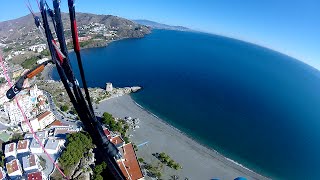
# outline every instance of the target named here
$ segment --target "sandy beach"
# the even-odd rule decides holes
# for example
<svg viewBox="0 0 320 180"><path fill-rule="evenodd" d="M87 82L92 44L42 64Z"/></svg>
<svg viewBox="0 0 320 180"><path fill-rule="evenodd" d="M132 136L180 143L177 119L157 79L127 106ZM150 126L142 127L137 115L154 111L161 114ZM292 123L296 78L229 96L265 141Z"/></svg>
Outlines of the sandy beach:
<svg viewBox="0 0 320 180"><path fill-rule="evenodd" d="M108 112L119 118L123 118L127 116L140 119L139 128L128 133L133 135L130 140L138 146L137 156L143 158L148 163L155 164L160 162L151 153L164 152L167 154L174 160L182 165L183 169L178 170L174 170L164 165L163 174L163 179L170 179L172 175L177 175L181 179L215 179L233 179L240 176L249 179L268 179L237 164L226 158L217 152L209 149L188 137L175 128L167 124L163 121L136 104L128 94L120 97L114 98L101 102L98 106L98 111L103 112ZM146 143L145 145L139 146L139 144Z"/></svg>

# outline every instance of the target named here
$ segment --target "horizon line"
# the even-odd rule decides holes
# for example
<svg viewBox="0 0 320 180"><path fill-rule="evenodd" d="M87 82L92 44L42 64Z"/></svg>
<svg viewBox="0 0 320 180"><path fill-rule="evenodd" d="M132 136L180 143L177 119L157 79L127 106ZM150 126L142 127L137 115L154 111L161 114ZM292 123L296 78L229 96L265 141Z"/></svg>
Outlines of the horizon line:
<svg viewBox="0 0 320 180"><path fill-rule="evenodd" d="M320 73L320 65L316 65L307 61L305 58L297 56L287 52L283 52L283 51L265 44L251 40L247 38L239 37L228 34L199 29L195 28L191 28L187 26L180 25L176 25L168 24L164 22L161 22L150 19L143 19L145 18L138 19L134 19L126 18L121 16L109 14L97 14L90 12L75 12L78 13L84 13L96 15L110 15L115 16L126 19L131 21L140 20L144 20L153 22L165 25L172 26L178 26L186 28L191 32L206 33L206 34L215 35L232 39L237 40L255 45L274 51L294 59L307 65L319 71ZM17 18L0 21L0 23L13 20L18 19L25 16L31 15L31 13L28 13L28 14L21 16ZM40 11L35 11L35 13L40 13ZM64 13L70 13L68 12L60 11Z"/></svg>

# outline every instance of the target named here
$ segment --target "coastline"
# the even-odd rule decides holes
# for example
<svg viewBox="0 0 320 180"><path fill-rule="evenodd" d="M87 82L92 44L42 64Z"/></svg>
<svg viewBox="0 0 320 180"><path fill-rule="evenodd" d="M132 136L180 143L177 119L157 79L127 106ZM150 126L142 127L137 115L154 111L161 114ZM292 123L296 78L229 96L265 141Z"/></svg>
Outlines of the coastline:
<svg viewBox="0 0 320 180"><path fill-rule="evenodd" d="M207 179L218 178L233 179L240 176L248 179L270 179L259 174L239 163L229 158L224 156L217 151L197 141L184 132L173 126L148 110L138 103L133 100L130 95L125 95L103 100L102 100L98 106L98 112L108 112L112 114L116 117L123 118L126 116L130 116L134 118L139 118L141 122L144 120L148 121L147 128L158 129L156 128L164 129L160 134L164 136L171 134L171 138L185 142L185 144L182 149L190 147L194 151L190 154L198 153L202 158L207 160L207 164L197 164L193 161L188 160L192 165L189 171L182 170L174 171L166 167L164 169L164 176L168 178L172 175L177 175L181 177L187 177L190 179ZM217 165L212 165L219 167L216 169L208 170L207 173L213 172L210 177L209 174L202 175L192 174L198 171L190 171L198 167L205 168L210 162ZM54 66L53 64L47 67L42 73L41 77L45 80L53 80L52 75ZM137 144L142 143L140 138L135 138L136 135L140 133L147 138L145 131L141 133L142 127L134 132L128 132L134 135L130 140ZM155 152L149 150L142 152L138 149L137 155L145 159L149 159L144 156L152 156L151 154ZM179 158L174 154L168 152L172 158L178 162ZM157 152L167 151L158 147L152 148L157 150ZM148 158L152 161L156 161L154 157ZM152 137L156 135L148 134ZM184 167L185 163L180 164ZM189 153L184 155L190 155ZM159 137L154 138L158 139Z"/></svg>
<svg viewBox="0 0 320 180"><path fill-rule="evenodd" d="M260 176L263 176L246 167L240 163L223 155L214 149L204 144L199 142L189 135L177 128L167 122L156 115L154 114L150 111L145 108L130 97L133 103L143 110L150 114L152 116L156 118L162 123L176 131L184 136L186 136L191 141L193 141L193 143L198 144L204 148L205 148L209 155L213 153L218 155L219 156L220 156L231 163L235 164L251 172ZM262 177L267 179L269 179L266 177Z"/></svg>
<svg viewBox="0 0 320 180"><path fill-rule="evenodd" d="M98 106L98 111L102 112L106 111L112 114L116 117L123 118L129 116L140 119L139 129L129 132L133 136L129 139L136 144L142 143L144 141L149 143L139 148L137 155L144 158L146 162L151 163L158 161L152 155L152 153L161 152L165 152L176 161L182 165L183 169L176 171L164 166L164 178L169 178L173 175L177 175L182 178L186 177L190 179L210 179L214 178L233 179L240 176L249 179L269 179L258 174L235 161L224 156L218 152L196 141L183 132L164 121L137 103L128 95L125 95L120 97L114 98L101 102Z"/></svg>
<svg viewBox="0 0 320 180"><path fill-rule="evenodd" d="M186 177L190 179L210 179L214 178L233 179L240 176L249 179L270 179L259 174L237 162L229 158L224 156L215 150L201 143L194 139L186 133L173 126L148 110L136 102L128 95L117 97L101 101L97 108L101 112L108 111L116 117L123 118L126 116L131 116L130 114L133 111L139 112L137 116L132 116L133 118L139 118L141 121L146 120L150 124L146 127L156 130L160 128L162 131L161 135L166 136L170 135L170 138L183 141L185 145L179 148L182 149L192 149L193 151L191 154L187 153L179 153L188 156L197 153L207 163L201 163L197 161L192 161L192 159L184 157L191 165L191 168L174 171L164 166L164 177L169 178L173 175L177 175L182 178ZM42 72L41 77L45 80L53 80L52 75L55 65L51 64ZM180 163L181 158L170 149L164 148L158 148L156 145L157 152L167 152L172 158L185 167L185 163ZM144 153L149 155L146 156L151 156L151 154L156 152L148 150L144 151L138 150L137 155L146 159L150 158L153 162L155 157L145 157ZM134 135L131 139L135 144L139 144L141 139L134 137L140 134L143 128L139 128L134 132L129 132ZM121 106L125 106L127 107L115 111L122 111L120 112L116 112L109 107L112 103L117 103ZM207 170L207 173L200 173L194 169L200 168ZM146 136L147 132L142 132L142 136ZM142 116L146 116L146 118L140 118L139 114ZM118 102L119 99L123 99L124 101ZM148 134L152 137L156 135ZM91 49L96 47L87 47ZM208 169L208 167L213 167L212 169ZM157 137L154 139L161 138L162 137Z"/></svg>

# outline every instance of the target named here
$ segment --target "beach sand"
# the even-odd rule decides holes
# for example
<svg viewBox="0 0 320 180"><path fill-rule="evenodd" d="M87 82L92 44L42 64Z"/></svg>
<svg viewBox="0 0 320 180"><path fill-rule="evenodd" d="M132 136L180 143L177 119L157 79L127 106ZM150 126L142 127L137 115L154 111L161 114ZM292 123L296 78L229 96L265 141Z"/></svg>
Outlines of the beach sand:
<svg viewBox="0 0 320 180"><path fill-rule="evenodd" d="M221 179L232 180L240 176L249 179L268 179L243 167L227 159L220 154L196 142L179 131L153 115L136 104L128 94L120 97L110 99L100 103L97 110L101 112L108 112L119 118L123 118L127 116L140 119L139 128L131 131L128 133L133 135L129 140L138 145L145 142L149 142L147 144L138 147L137 156L143 158L147 163L156 164L160 162L151 153L157 153L164 152L169 155L172 159L180 164L184 168L179 170L174 170L166 166L163 169L163 179L169 179L173 175L178 175L180 180L185 178L198 180L207 179Z"/></svg>

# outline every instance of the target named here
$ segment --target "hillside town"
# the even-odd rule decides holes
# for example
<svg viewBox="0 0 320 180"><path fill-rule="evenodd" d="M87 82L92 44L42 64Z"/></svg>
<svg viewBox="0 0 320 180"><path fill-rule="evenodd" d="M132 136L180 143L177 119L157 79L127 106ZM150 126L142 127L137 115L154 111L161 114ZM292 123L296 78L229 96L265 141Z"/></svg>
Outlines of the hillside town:
<svg viewBox="0 0 320 180"><path fill-rule="evenodd" d="M56 97L52 95L51 88L47 90L38 88L37 84L41 83L41 88L45 84L50 86L50 83L56 83L55 81L49 80L40 81L37 77L24 81L24 89L18 94L14 100L9 100L6 95L9 85L6 81L3 69L0 69L0 139L2 143L3 164L0 168L0 179L49 179L56 170L55 166L51 161L58 162L61 155L67 147L68 141L68 134L78 133L82 131L82 124L74 111L70 110L70 106L66 109L59 103L63 103L67 104L68 98L61 102L57 103ZM123 134L109 130L108 125L104 125L104 131L109 140L116 145L119 150L121 158L117 160L119 166L124 175L129 179L143 179L144 177L135 153L134 146L130 141L124 139ZM24 55L27 51L38 54L43 52L47 49L45 44L36 44L17 51L13 49L7 54L4 63L9 72L9 76L14 83L28 68L22 65L12 63L12 58ZM98 100L97 103L105 98L111 98L138 91L141 87L114 88L111 83L107 83L105 90L92 91L93 98ZM115 27L112 31L107 31L104 25L97 23L92 23L80 28L80 29L89 33L90 35L79 38L81 42L88 41L97 33L102 33L104 37L112 38L117 36ZM49 59L46 56L41 59L37 58L36 63L39 64ZM93 171L91 170L83 177L88 177L93 176ZM95 158L93 154L93 158L89 164L94 167ZM102 93L104 96L100 97Z"/></svg>
<svg viewBox="0 0 320 180"><path fill-rule="evenodd" d="M67 139L67 135L80 132L82 131L82 124L76 116L67 112L63 112L61 108L56 106L49 92L39 89L36 83L31 86L28 81L25 84L26 88L18 94L16 98L21 106L21 110L15 100L10 100L6 98L6 92L9 88L8 84L4 81L1 85L0 94L1 103L0 108L0 138L3 143L3 167L0 167L0 179L49 179L56 169L46 154L47 153L55 162L59 162L59 158L66 147ZM129 176L133 179L143 179L143 174L136 156L133 144L125 141L119 133L109 130L106 124L104 127L104 133L112 143L114 143L119 150L121 155L117 161L120 168L127 177ZM109 93L112 95L109 98L120 96L127 93L134 92L140 89L139 87L125 88L113 88L112 83L107 83L105 93ZM40 145L36 138L32 134L31 127L35 132L36 136L40 141ZM17 139L12 138L18 133L20 137ZM24 118L22 112L26 115L27 121ZM130 126L130 120L127 120Z"/></svg>
<svg viewBox="0 0 320 180"><path fill-rule="evenodd" d="M99 179L95 169L99 166L99 158L95 156L95 146L87 152L88 156L80 158L79 163L74 165L69 172L68 167L63 167L63 155L71 145L69 139L73 135L84 133L83 125L65 92L61 82L53 81L49 76L52 70L44 71L41 75L25 81L23 85L23 89L12 101L5 96L10 87L5 77L4 69L0 67L0 141L2 145L0 167L0 180L5 179L61 179L56 173L57 169L54 162L64 169L69 177L73 179ZM24 16L25 20L4 26L0 31L0 45L3 57L4 66L13 84L26 72L33 67L50 59L50 54L46 44L36 27L25 22L31 20L30 16ZM118 17L110 16L96 16L79 12L80 19L89 18L92 22L79 22L79 40L81 48L105 46L112 41L127 38L139 38L151 32L149 28ZM117 125L116 129L110 124L102 122L105 135L119 149L119 156L116 160L126 179L144 179L146 171L141 168L141 164L136 154L136 145L131 142L126 134L127 130L139 128L139 120L135 118L128 118L122 119L114 118L113 120ZM112 83L106 83L106 89L91 88L90 93L95 105L104 100L139 91L141 87L134 87L114 88ZM65 28L67 47L72 48L72 42L70 29ZM103 119L104 112L94 112Z"/></svg>

